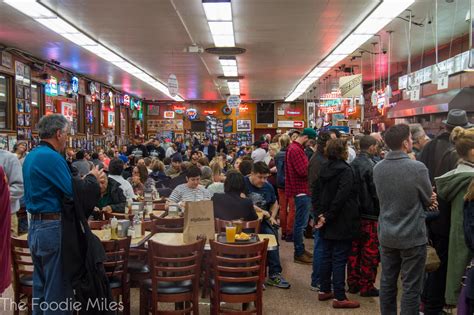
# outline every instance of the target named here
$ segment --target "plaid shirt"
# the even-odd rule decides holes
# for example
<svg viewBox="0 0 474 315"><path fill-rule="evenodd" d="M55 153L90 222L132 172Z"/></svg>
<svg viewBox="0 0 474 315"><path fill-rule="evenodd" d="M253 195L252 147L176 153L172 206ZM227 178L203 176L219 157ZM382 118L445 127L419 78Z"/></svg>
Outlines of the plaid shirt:
<svg viewBox="0 0 474 315"><path fill-rule="evenodd" d="M304 148L299 142L293 141L288 148L285 159L285 193L287 197L293 197L299 194L303 194L310 195L308 187L308 160L306 155L304 151Z"/></svg>

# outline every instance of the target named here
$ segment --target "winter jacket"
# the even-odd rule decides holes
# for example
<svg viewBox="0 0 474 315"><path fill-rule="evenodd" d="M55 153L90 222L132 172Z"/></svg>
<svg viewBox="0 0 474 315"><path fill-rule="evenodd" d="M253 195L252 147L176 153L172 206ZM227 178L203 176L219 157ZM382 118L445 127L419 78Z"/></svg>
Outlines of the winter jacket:
<svg viewBox="0 0 474 315"><path fill-rule="evenodd" d="M121 190L120 183L109 177L108 180L107 195L109 195L110 202L109 206L111 207L113 212L122 213L126 212L125 211L126 203L126 199L122 189Z"/></svg>
<svg viewBox="0 0 474 315"><path fill-rule="evenodd" d="M68 198L64 198L62 213L62 262L63 270L57 272L63 272L74 290L74 299L76 303L81 303L81 310L78 314L98 315L111 314L111 312L96 306L87 308L89 301L93 302L97 300L108 304L113 302L109 282L104 269L103 263L106 259L105 253L100 240L91 231L88 225L86 218L91 214L94 207L98 202L100 198L100 188L95 176L89 175L82 180L78 178L73 178L73 189L74 195L73 199Z"/></svg>
<svg viewBox="0 0 474 315"><path fill-rule="evenodd" d="M284 149L282 149L276 154L274 158L276 167L277 167L277 177L276 184L277 188L284 189L285 187L285 157L287 150L285 147Z"/></svg>
<svg viewBox="0 0 474 315"><path fill-rule="evenodd" d="M380 245L395 249L406 249L427 244L427 233L425 221L426 217L425 208L431 204L432 188L429 178L428 170L424 164L418 161L411 160L407 154L401 151L391 151L385 155L385 159L377 163L373 172L373 178L380 204L380 213L378 223L378 234Z"/></svg>
<svg viewBox="0 0 474 315"><path fill-rule="evenodd" d="M348 240L358 237L360 226L359 206L357 196L357 188L355 185L354 173L350 165L344 161L338 160L329 160L322 165L317 179L314 184L312 192L312 202L316 217L322 214L325 218L326 222L319 232L323 239L338 240Z"/></svg>
<svg viewBox="0 0 474 315"><path fill-rule="evenodd" d="M373 182L373 170L375 163L366 152L361 152L354 160L351 164L355 174L355 184L358 189L358 197L360 208L360 212L361 218L366 219L377 220L380 212L378 199L375 186Z"/></svg>
<svg viewBox="0 0 474 315"><path fill-rule="evenodd" d="M308 166L308 182L309 188L311 191L314 184L318 177L319 172L321 168L321 165L327 161L327 160L323 153L318 151L316 151L313 155L309 161Z"/></svg>
<svg viewBox="0 0 474 315"><path fill-rule="evenodd" d="M466 267L472 257L471 253L466 245L463 230L463 216L464 198L469 184L474 176L474 167L462 164L460 164L457 168L435 179L438 193L439 196L447 201L451 203L451 219L449 241L447 281L446 284L445 298L448 305L456 305L457 303L461 287L460 283Z"/></svg>
<svg viewBox="0 0 474 315"><path fill-rule="evenodd" d="M308 178L308 161L307 157L304 152L304 148L301 144L295 141L289 145L285 159L285 193L288 198L294 197L300 194L310 195L310 193L307 182Z"/></svg>

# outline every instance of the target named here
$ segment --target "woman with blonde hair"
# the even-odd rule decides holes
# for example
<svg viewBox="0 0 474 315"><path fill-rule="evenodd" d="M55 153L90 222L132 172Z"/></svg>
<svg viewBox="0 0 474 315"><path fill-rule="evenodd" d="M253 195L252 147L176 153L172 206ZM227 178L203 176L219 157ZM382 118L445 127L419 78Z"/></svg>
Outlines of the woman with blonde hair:
<svg viewBox="0 0 474 315"><path fill-rule="evenodd" d="M435 179L438 194L440 198L446 200L451 206L451 215L448 256L447 276L445 296L447 305L457 305L459 294L461 290L461 281L465 269L472 257L471 253L466 245L463 233L463 216L464 200L468 187L474 176L474 128L469 129L465 129L461 127L455 127L451 134L451 141L455 144L455 148L460 158L457 168Z"/></svg>

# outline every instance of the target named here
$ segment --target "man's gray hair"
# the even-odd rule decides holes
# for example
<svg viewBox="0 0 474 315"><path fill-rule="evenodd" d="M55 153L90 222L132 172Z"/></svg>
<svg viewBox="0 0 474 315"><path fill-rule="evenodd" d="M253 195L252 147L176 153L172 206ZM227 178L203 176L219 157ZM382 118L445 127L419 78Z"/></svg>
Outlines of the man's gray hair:
<svg viewBox="0 0 474 315"><path fill-rule="evenodd" d="M47 115L42 117L39 122L38 126L40 139L48 139L53 138L58 130L62 131L69 126L69 122L64 115L58 114Z"/></svg>
<svg viewBox="0 0 474 315"><path fill-rule="evenodd" d="M418 140L419 138L426 137L426 134L421 124L417 123L413 123L415 124L409 124L410 128L410 131L412 135L412 139L414 140Z"/></svg>

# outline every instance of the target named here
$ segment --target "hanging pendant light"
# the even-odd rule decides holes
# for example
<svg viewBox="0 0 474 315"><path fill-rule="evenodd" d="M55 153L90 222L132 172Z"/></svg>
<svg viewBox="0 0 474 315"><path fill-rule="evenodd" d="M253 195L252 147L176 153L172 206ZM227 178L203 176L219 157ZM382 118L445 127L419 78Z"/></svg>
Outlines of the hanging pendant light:
<svg viewBox="0 0 474 315"><path fill-rule="evenodd" d="M361 62L360 66L361 82L361 88L362 92L360 96L359 97L359 104L360 106L364 106L365 105L365 101L363 87L363 51L361 51Z"/></svg>
<svg viewBox="0 0 474 315"><path fill-rule="evenodd" d="M373 87L372 85L373 90L371 96L372 107L377 105L377 95L375 83L375 63L374 59L375 45L378 43L372 43L373 47L373 50L371 54L371 58L373 74Z"/></svg>
<svg viewBox="0 0 474 315"><path fill-rule="evenodd" d="M391 41L393 31L387 31L388 35L389 33L388 52L388 68L387 85L385 89L385 96L389 99L393 96L392 89L390 83L391 62L391 56L392 52Z"/></svg>

